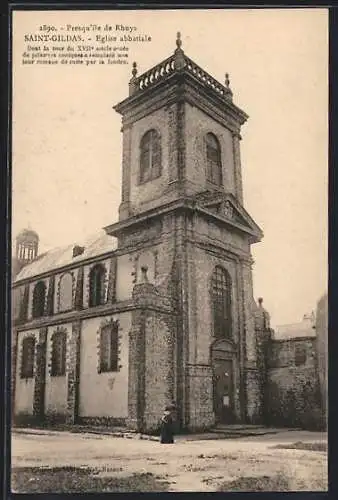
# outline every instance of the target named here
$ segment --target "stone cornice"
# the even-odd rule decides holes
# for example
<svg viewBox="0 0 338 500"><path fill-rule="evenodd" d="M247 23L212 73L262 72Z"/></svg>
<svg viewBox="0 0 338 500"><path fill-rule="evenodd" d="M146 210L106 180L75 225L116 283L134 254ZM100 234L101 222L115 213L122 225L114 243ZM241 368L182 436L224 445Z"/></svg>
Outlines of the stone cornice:
<svg viewBox="0 0 338 500"><path fill-rule="evenodd" d="M155 310L159 312L169 313L174 313L169 303L169 298L159 295L157 300L154 302L147 300L137 305L132 299L119 302L112 304L107 304L100 306L79 311L77 310L73 310L66 313L59 313L52 316L46 316L26 322L22 324L13 324L13 328L16 331L23 331L39 329L43 327L54 326L67 323L71 323L82 320L116 314L136 310L134 309L144 308L148 310Z"/></svg>
<svg viewBox="0 0 338 500"><path fill-rule="evenodd" d="M139 214L132 216L128 219L120 221L111 225L105 227L104 230L110 235L116 235L121 234L124 230L133 226L141 224L147 221L151 218L160 216L173 211L180 209L187 209L194 210L194 205L193 201L187 198L181 198L165 204L164 205L147 210Z"/></svg>
<svg viewBox="0 0 338 500"><path fill-rule="evenodd" d="M200 213L206 217L215 220L224 225L227 225L235 228L242 232L246 233L253 237L259 241L261 234L253 228L248 227L232 220L226 220L220 216L202 207L198 206L197 202L193 198L187 197L175 200L133 216L128 219L123 220L108 226L104 228L107 233L116 237L124 231L132 226L139 225L151 218L160 216L172 211L182 210Z"/></svg>
<svg viewBox="0 0 338 500"><path fill-rule="evenodd" d="M188 102L194 106L198 107L220 123L233 131L234 133L239 134L240 127L248 119L248 115L245 113L230 100L226 100L216 93L210 92L210 89L205 88L195 76L187 72L181 71L173 74L163 80L140 93L127 98L112 108L124 116L123 123L127 125L142 118L158 109L169 105L180 100Z"/></svg>
<svg viewBox="0 0 338 500"><path fill-rule="evenodd" d="M66 265L51 269L47 271L16 281L12 284L12 288L14 289L25 284L27 284L40 279L46 278L79 268L83 266L104 260L109 258L116 254L117 254L117 250L111 250L102 254L98 255L72 263L66 264Z"/></svg>
<svg viewBox="0 0 338 500"><path fill-rule="evenodd" d="M28 321L22 324L15 325L16 330L28 330L40 328L44 326L52 326L66 323L70 323L79 320L102 316L130 310L134 308L133 300L129 300L113 304L105 304L101 306L79 310L74 310L66 312L57 313L51 316L46 316Z"/></svg>

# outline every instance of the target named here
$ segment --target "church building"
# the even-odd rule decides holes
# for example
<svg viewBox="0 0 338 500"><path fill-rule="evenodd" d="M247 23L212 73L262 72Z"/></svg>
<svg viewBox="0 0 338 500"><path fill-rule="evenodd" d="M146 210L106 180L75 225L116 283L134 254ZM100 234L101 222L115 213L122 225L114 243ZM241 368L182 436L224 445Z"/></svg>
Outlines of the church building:
<svg viewBox="0 0 338 500"><path fill-rule="evenodd" d="M156 429L165 406L175 401L181 429L197 430L210 428L218 423L262 423L264 418L264 389L266 382L266 343L271 336L269 318L260 301L256 304L253 297L251 245L262 241L262 231L244 208L240 151L241 127L249 117L234 102L227 74L224 84L218 82L185 54L179 33L174 54L139 76L134 62L127 97L113 108L122 116L122 195L118 220L81 245L60 248L38 255L38 235L29 229L19 235L16 264L20 269L13 283L12 385L13 419L32 419L73 423L106 423L146 432Z"/></svg>

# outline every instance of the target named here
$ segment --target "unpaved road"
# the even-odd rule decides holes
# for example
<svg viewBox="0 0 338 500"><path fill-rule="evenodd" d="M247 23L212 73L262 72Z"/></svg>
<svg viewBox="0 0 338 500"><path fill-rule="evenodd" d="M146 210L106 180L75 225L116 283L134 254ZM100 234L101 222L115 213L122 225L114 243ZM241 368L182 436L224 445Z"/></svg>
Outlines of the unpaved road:
<svg viewBox="0 0 338 500"><path fill-rule="evenodd" d="M323 452L293 449L277 449L276 445L300 442L321 442L326 440L326 434L298 431L281 432L277 434L238 439L214 440L187 440L179 437L174 445L163 445L155 441L120 438L105 435L85 434L76 434L68 432L20 430L12 432L12 467L66 466L89 467L97 469L102 476L129 476L134 473L152 473L158 478L169 482L169 491L198 491L202 492L215 491L221 483L243 477L270 476L281 474L288 478L290 490L320 490L327 489L327 453Z"/></svg>

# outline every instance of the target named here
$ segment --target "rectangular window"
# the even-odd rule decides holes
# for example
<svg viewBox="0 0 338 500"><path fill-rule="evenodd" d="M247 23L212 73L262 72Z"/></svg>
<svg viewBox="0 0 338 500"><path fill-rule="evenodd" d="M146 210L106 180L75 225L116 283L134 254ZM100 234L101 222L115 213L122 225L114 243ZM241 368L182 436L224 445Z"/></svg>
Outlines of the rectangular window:
<svg viewBox="0 0 338 500"><path fill-rule="evenodd" d="M35 337L28 337L23 340L22 345L22 351L21 374L21 378L32 378L34 375L34 371L35 349Z"/></svg>
<svg viewBox="0 0 338 500"><path fill-rule="evenodd" d="M118 325L115 321L114 323L102 327L100 337L100 372L105 372L118 371Z"/></svg>

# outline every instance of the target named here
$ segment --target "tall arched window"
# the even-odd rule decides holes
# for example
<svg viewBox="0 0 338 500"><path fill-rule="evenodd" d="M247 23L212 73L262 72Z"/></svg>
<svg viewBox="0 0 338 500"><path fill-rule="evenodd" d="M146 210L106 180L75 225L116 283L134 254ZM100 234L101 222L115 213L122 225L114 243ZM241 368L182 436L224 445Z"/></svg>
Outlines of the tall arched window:
<svg viewBox="0 0 338 500"><path fill-rule="evenodd" d="M67 334L66 330L58 330L53 333L52 340L51 363L51 376L64 376L66 373L66 362L67 340Z"/></svg>
<svg viewBox="0 0 338 500"><path fill-rule="evenodd" d="M222 338L230 338L232 334L231 328L232 324L231 311L231 279L228 272L220 266L217 265L212 276L212 287L211 291L214 327L214 335L217 339Z"/></svg>
<svg viewBox="0 0 338 500"><path fill-rule="evenodd" d="M20 378L32 378L34 375L34 370L35 348L35 337L30 336L23 339L22 344L22 356L21 363Z"/></svg>
<svg viewBox="0 0 338 500"><path fill-rule="evenodd" d="M159 133L155 130L151 129L143 135L140 144L140 165L139 182L144 183L154 179L161 175L161 144L160 137Z"/></svg>
<svg viewBox="0 0 338 500"><path fill-rule="evenodd" d="M222 171L221 154L221 150L219 142L216 136L209 132L206 136L206 145L207 167L207 180L212 183L218 185L222 185Z"/></svg>
<svg viewBox="0 0 338 500"><path fill-rule="evenodd" d="M63 311L71 310L73 305L73 277L71 273L67 273L60 277L58 294L59 308L58 308L60 312Z"/></svg>
<svg viewBox="0 0 338 500"><path fill-rule="evenodd" d="M44 314L45 307L46 291L46 287L45 282L41 281L36 284L36 285L33 292L33 301L32 314L33 318L38 318L43 316Z"/></svg>
<svg viewBox="0 0 338 500"><path fill-rule="evenodd" d="M91 269L89 277L89 307L92 307L100 305L104 303L104 287L105 269L102 264L97 264Z"/></svg>
<svg viewBox="0 0 338 500"><path fill-rule="evenodd" d="M118 371L118 321L113 321L101 327L100 336L100 356L99 373L103 372Z"/></svg>

